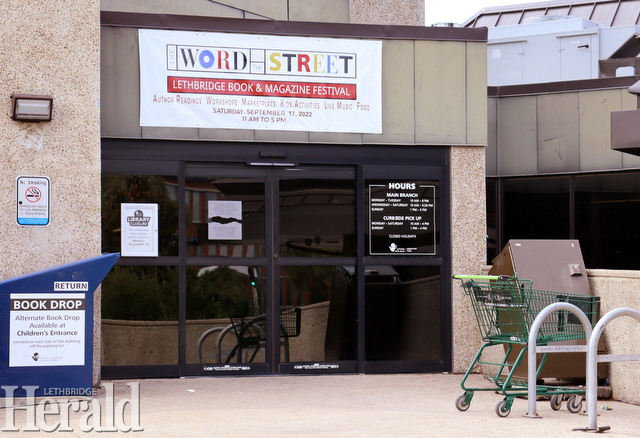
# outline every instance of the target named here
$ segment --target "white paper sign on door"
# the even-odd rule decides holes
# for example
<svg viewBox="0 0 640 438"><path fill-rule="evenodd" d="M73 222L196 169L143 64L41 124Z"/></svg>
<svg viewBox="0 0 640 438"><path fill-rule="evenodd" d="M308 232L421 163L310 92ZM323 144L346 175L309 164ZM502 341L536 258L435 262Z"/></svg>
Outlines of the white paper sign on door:
<svg viewBox="0 0 640 438"><path fill-rule="evenodd" d="M158 204L130 203L123 203L121 206L121 255L135 257L158 257Z"/></svg>
<svg viewBox="0 0 640 438"><path fill-rule="evenodd" d="M209 240L242 240L242 201L228 201L210 200L208 203L208 236Z"/></svg>

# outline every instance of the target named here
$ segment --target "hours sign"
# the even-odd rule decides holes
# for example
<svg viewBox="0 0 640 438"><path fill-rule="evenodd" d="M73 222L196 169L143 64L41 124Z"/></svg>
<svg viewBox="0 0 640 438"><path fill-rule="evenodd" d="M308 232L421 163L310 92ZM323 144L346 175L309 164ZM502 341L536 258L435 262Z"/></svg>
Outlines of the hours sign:
<svg viewBox="0 0 640 438"><path fill-rule="evenodd" d="M436 251L436 231L435 218L436 186L412 181L393 181L382 184L369 184L369 191L370 228L369 237L369 249L371 255L434 255Z"/></svg>

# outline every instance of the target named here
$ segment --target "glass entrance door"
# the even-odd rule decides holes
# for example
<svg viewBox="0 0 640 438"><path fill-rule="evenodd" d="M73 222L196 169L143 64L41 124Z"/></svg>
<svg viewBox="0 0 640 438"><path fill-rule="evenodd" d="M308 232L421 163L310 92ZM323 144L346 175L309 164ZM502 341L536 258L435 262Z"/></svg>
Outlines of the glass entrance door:
<svg viewBox="0 0 640 438"><path fill-rule="evenodd" d="M355 235L356 219L355 172L353 168L297 167L272 168L194 165L186 168L185 226L187 243L186 266L186 363L201 365L203 373L264 373L319 370L356 371L356 295L352 277L346 274L354 271L356 264Z"/></svg>
<svg viewBox="0 0 640 438"><path fill-rule="evenodd" d="M270 173L241 167L217 167L206 165L190 165L186 170L184 189L185 196L183 213L185 225L186 292L185 301L185 352L187 364L203 365L203 372L267 371L267 334L271 316L268 312L268 283L270 279L267 254L272 251L270 219L272 210L268 205L267 183Z"/></svg>
<svg viewBox="0 0 640 438"><path fill-rule="evenodd" d="M279 209L277 218L278 226L278 247L274 257L274 268L277 273L278 302L282 309L295 308L300 309L301 323L299 335L290 339L291 353L290 360L280 364L280 370L287 373L320 371L325 372L357 372L357 357L356 292L355 283L343 273L355 271L356 261L356 186L355 171L351 168L329 168L317 167L302 169L282 169L276 173Z"/></svg>
<svg viewBox="0 0 640 438"><path fill-rule="evenodd" d="M450 312L451 304L447 281L442 280L450 277L444 259L449 242L447 233L442 231L448 229L448 199L446 193L446 180L443 176L441 166L368 166L364 172L364 197L366 224L365 230L363 267L364 337L364 372L416 372L448 370L450 366Z"/></svg>

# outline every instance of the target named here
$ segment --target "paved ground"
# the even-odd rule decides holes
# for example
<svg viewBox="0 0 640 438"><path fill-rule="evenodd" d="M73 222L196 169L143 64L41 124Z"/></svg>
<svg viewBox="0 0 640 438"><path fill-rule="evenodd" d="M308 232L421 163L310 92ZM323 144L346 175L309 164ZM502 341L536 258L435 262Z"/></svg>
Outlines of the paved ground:
<svg viewBox="0 0 640 438"><path fill-rule="evenodd" d="M445 374L411 374L407 375L359 375L199 378L129 381L106 381L94 398L56 397L56 402L45 405L41 399L35 416L25 409L24 400L15 402L22 408L13 411L5 406L0 412L0 436L63 437L121 435L117 430L137 429L128 431L128 436L141 437L439 437L533 437L582 436L586 434L572 429L588 427L588 416L568 412L564 406L560 411L552 411L548 402L537 402L537 412L544 418L538 419L525 418L527 400L516 399L509 417L500 418L494 413L495 405L503 398L492 392L476 393L468 411L462 413L455 408L454 401L462 392L459 385L462 376ZM611 410L599 410L598 426L612 426L601 436L618 437L640 437L640 407L601 399L597 406L607 405ZM482 386L485 381L479 376L472 376L469 385ZM50 433L28 429L57 428ZM107 400L111 388L114 394L112 405ZM123 405L126 414L124 421L119 414ZM98 432L95 427L114 430ZM139 383L139 399L135 395Z"/></svg>

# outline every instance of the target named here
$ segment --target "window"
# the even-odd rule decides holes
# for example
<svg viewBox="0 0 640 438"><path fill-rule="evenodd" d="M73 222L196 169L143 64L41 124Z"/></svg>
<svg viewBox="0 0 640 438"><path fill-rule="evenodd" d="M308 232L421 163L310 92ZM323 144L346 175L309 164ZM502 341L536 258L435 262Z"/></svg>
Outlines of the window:
<svg viewBox="0 0 640 438"><path fill-rule="evenodd" d="M622 173L575 176L576 232L576 237L580 242L586 266L590 268L617 269L640 269L640 256L638 249L640 242L640 187L640 173Z"/></svg>
<svg viewBox="0 0 640 438"><path fill-rule="evenodd" d="M510 239L565 239L570 237L569 177L537 177L534 178L506 179L503 184L504 210L504 223L505 243Z"/></svg>
<svg viewBox="0 0 640 438"><path fill-rule="evenodd" d="M151 175L102 175L102 252L121 252L121 228L120 206L124 203L158 203L159 241L159 256L178 256L178 223L177 178Z"/></svg>
<svg viewBox="0 0 640 438"><path fill-rule="evenodd" d="M510 239L579 239L586 268L615 269L640 269L640 255L637 250L640 245L640 223L636 220L640 213L640 172L623 172L542 177L487 179L487 256L489 264Z"/></svg>
<svg viewBox="0 0 640 438"><path fill-rule="evenodd" d="M132 257L124 263L120 263L111 270L102 283L102 346L103 366L152 365L169 365L178 363L178 296L179 286L177 266L147 265ZM102 252L121 252L121 203L157 203L159 220L158 251L160 256L178 256L178 219L177 178L173 176L126 174L103 174L102 179ZM129 353L120 354L124 349Z"/></svg>

